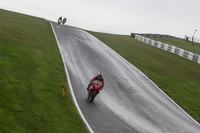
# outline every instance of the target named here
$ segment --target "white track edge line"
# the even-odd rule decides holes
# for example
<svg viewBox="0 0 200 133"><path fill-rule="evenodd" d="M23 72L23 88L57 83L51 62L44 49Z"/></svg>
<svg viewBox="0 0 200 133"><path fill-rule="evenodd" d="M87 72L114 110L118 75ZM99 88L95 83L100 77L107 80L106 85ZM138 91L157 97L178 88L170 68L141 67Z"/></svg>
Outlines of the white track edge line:
<svg viewBox="0 0 200 133"><path fill-rule="evenodd" d="M56 34L51 22L50 22L54 35L59 49L61 56L64 66L67 78L68 83L71 93L73 100L78 112L82 119L85 124L90 132L93 133L94 133L94 132L89 124L85 118L79 106L74 93L71 82L68 71L66 64L64 62L64 56L62 54L59 42L57 38Z"/></svg>
<svg viewBox="0 0 200 133"><path fill-rule="evenodd" d="M110 47L100 40L101 42L112 50L120 57L124 60L130 65L133 67L141 74L151 83L163 94L174 104L184 113L192 120L199 126L200 126L200 124L192 117L183 109L175 102L166 94L164 94L166 93L162 90L152 81L140 70L135 66L128 61L120 55ZM96 38L95 35L94 37ZM98 37L97 39L99 40Z"/></svg>
<svg viewBox="0 0 200 133"><path fill-rule="evenodd" d="M137 68L136 67L137 71L138 71L148 80L162 93L163 94L174 104L184 113L192 120L199 126L200 126L200 124L192 117L183 109L173 100L162 90L151 80L142 72Z"/></svg>

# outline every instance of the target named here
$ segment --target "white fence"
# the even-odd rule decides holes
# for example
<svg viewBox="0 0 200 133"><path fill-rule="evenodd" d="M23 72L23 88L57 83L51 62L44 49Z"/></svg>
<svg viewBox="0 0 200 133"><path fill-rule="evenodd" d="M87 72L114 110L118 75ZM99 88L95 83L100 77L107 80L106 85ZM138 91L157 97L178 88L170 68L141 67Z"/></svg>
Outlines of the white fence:
<svg viewBox="0 0 200 133"><path fill-rule="evenodd" d="M150 39L139 35L135 35L135 39L147 44L151 45L169 52L176 54L182 57L186 58L195 62L199 64L200 64L200 55L196 54L191 52L177 47L169 44L164 43Z"/></svg>

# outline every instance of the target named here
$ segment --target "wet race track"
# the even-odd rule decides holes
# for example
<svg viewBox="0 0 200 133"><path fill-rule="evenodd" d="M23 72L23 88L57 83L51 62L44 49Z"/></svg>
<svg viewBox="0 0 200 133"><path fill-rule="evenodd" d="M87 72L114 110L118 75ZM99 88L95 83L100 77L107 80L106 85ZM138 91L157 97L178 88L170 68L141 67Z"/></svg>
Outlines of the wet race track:
<svg viewBox="0 0 200 133"><path fill-rule="evenodd" d="M120 56L114 51L96 38L85 31L68 26L58 26L57 23L51 22L54 31L57 37L58 45L63 58L63 61L67 68L68 74L71 81L71 89L73 88L74 93L81 111L85 119L88 123L87 127L91 128L89 132L102 133L164 133L200 133L200 127L198 123L193 120L177 106L165 95L143 74L136 68ZM86 88L90 80L100 71L104 73L105 86L99 95L95 99L93 103L90 103L87 99L87 95Z"/></svg>

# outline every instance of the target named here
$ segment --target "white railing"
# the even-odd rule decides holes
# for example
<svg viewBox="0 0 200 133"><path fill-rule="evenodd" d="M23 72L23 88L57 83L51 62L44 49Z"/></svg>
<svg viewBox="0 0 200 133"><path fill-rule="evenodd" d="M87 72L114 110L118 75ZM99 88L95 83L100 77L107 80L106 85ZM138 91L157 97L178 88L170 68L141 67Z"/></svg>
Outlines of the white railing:
<svg viewBox="0 0 200 133"><path fill-rule="evenodd" d="M176 54L182 57L186 58L195 62L199 64L200 64L200 55L198 54L196 54L178 47L168 44L153 40L139 35L135 34L135 39L140 41L142 42L158 48L162 49L166 51L168 51L172 53Z"/></svg>

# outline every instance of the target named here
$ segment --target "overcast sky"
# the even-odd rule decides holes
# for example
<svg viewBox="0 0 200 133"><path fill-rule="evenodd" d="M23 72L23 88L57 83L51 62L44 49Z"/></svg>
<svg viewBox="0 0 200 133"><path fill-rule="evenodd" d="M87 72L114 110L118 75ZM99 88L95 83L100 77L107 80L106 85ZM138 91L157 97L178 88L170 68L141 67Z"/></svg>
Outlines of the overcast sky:
<svg viewBox="0 0 200 133"><path fill-rule="evenodd" d="M62 16L67 18L67 24L73 26L89 30L100 32L112 33L117 34L123 34L130 35L130 33L150 33L167 34L172 35L183 38L186 35L193 36L196 28L195 37L196 38L200 39L200 0L31 0L0 0L0 8L8 10L22 13L40 17L54 21L57 21L58 17Z"/></svg>

